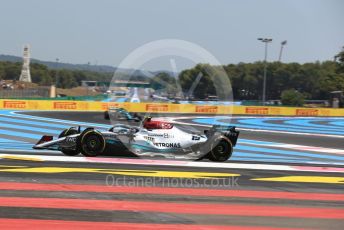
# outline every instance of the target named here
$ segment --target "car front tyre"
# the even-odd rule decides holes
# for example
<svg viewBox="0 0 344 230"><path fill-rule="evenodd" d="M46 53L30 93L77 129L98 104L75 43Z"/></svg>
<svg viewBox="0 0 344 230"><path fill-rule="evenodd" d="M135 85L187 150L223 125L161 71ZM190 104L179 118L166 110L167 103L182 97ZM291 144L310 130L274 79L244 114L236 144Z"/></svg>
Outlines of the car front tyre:
<svg viewBox="0 0 344 230"><path fill-rule="evenodd" d="M80 136L80 147L81 153L85 156L90 157L94 157L99 155L104 151L106 143L104 138L101 133L98 132L94 130L85 130Z"/></svg>

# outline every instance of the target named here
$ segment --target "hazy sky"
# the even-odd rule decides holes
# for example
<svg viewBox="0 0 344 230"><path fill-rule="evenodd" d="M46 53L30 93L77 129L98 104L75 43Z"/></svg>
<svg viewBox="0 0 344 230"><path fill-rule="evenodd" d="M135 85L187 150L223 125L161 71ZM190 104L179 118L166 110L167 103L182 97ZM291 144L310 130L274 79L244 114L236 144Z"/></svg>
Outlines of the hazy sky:
<svg viewBox="0 0 344 230"><path fill-rule="evenodd" d="M331 59L344 45L344 0L240 0L236 1L226 0L92 0L0 0L0 54L21 55L22 51L22 45L27 43L31 44L33 58L52 61L58 57L61 62L103 64L117 66L126 55L136 48L154 40L171 38L184 40L198 44L208 50L223 64L243 62L252 62L263 59L264 54L263 44L257 41L257 37L270 37L274 39L269 48L269 60L277 60L281 41L289 40L283 54L283 62L305 62ZM170 64L163 61L150 63L149 69L168 69ZM180 68L184 68L187 62L178 64Z"/></svg>

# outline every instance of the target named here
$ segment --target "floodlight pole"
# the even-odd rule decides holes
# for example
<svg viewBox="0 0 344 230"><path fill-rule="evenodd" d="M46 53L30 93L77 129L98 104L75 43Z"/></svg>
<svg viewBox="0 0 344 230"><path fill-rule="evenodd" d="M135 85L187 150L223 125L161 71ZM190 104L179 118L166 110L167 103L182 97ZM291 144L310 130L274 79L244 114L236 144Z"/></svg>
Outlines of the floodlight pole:
<svg viewBox="0 0 344 230"><path fill-rule="evenodd" d="M259 38L257 39L265 43L265 52L264 65L264 69L263 84L263 88L262 101L263 105L265 105L266 99L266 83L267 67L267 63L268 47L268 43L272 42L272 39L270 38Z"/></svg>
<svg viewBox="0 0 344 230"><path fill-rule="evenodd" d="M288 44L287 43L286 39L285 41L281 42L281 46L279 56L278 62L281 62L282 54L284 46L284 45Z"/></svg>
<svg viewBox="0 0 344 230"><path fill-rule="evenodd" d="M57 87L58 81L58 66L59 58L56 58L56 71L55 82L56 90L58 86Z"/></svg>

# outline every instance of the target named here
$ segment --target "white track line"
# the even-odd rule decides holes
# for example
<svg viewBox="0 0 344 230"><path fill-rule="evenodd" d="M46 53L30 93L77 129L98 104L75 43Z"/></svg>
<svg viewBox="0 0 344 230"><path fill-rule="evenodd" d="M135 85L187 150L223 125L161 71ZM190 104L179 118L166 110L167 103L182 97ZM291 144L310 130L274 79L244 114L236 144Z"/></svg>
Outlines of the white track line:
<svg viewBox="0 0 344 230"><path fill-rule="evenodd" d="M23 159L23 160L27 159L41 161L63 162L84 163L97 163L120 164L140 165L161 166L180 166L184 167L205 168L239 169L263 170L286 171L292 171L313 172L340 173L344 173L344 168L336 167L308 166L279 165L263 164L234 163L225 163L205 162L185 161L163 160L136 159L120 158L111 158L97 157L93 158L87 157L78 157L56 156L28 155L14 154L0 154L0 159L4 159L13 157L17 160Z"/></svg>

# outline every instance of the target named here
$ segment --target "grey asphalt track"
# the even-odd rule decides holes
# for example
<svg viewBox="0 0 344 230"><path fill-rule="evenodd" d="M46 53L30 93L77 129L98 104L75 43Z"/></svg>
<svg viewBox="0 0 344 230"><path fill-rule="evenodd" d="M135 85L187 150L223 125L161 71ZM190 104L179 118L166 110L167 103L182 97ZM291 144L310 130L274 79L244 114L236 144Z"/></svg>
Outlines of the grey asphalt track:
<svg viewBox="0 0 344 230"><path fill-rule="evenodd" d="M306 164L312 170L308 172L279 170L270 170L246 168L218 168L152 165L67 162L41 161L30 159L30 155L48 155L50 152L24 152L2 151L9 155L0 161L0 225L10 229L8 225L1 225L1 220L15 219L19 224L27 219L63 221L80 221L80 223L128 223L137 225L138 229L164 229L160 226L155 228L153 224L162 224L168 229L179 229L182 223L190 227L199 226L203 229L215 229L219 226L249 227L253 229L273 227L278 228L343 229L344 221L344 188L343 166ZM246 131L242 130L239 138L324 147L343 147L342 143L343 139L324 137L304 136L281 133L267 133ZM25 112L25 114L58 119L95 123L110 124L103 117L103 113L93 112ZM193 188L210 192L201 196L193 194L182 195L152 192L142 193L135 191L140 189L148 180L153 181L147 188L166 188L189 189ZM204 205L208 207L223 205L223 209L235 214L214 214L210 212L206 214L200 214L184 211L183 207L189 205ZM135 206L131 202L153 202L157 208L172 205L178 206L180 211L145 211ZM136 185L126 192L114 191L106 184L110 174L112 181L116 181L115 186L129 186ZM103 186L102 191L92 190L71 190L74 185L97 186ZM240 191L236 196L214 196L215 190L225 190L229 192ZM104 206L113 201L124 202L123 206L117 205L102 209L96 209L99 201ZM231 182L223 180L224 176L208 176L218 174L235 174ZM89 206L75 208L71 207L74 202L91 202ZM282 178L282 181L254 180L258 178ZM200 178L196 176L202 173L210 173L206 178ZM339 172L325 172L321 170L334 168ZM24 154L28 158L15 158L17 153ZM48 206L50 199L62 201ZM272 197L275 192L287 195L278 197ZM152 228L139 227L139 224L149 224ZM201 186L209 184L209 180L217 182L208 187ZM195 177L180 177L184 172ZM30 199L42 199L36 204ZM288 182L285 178L299 178ZM300 212L300 216L293 216L293 212ZM163 172L169 172L159 176L153 176ZM313 213L318 213L319 217L312 217ZM303 164L289 164L296 167ZM184 121L191 122L192 118L188 118ZM40 184L44 189L35 187ZM266 192L265 197L258 195ZM303 198L294 198L301 194ZM26 138L16 137L21 141ZM247 193L254 195L249 197ZM332 198L320 198L324 196ZM176 228L168 228L170 225Z"/></svg>
<svg viewBox="0 0 344 230"><path fill-rule="evenodd" d="M260 191L298 193L307 193L313 200L295 200L291 197L279 198L260 198L234 197L215 197L210 194L206 196L159 194L138 194L115 192L93 192L81 191L77 192L55 191L53 187L49 191L22 190L18 189L14 190L0 189L0 199L17 197L47 199L72 199L69 201L86 200L108 202L113 201L144 202L151 201L162 206L169 204L195 204L228 205L228 209L237 205L247 207L249 213L250 207L260 207L268 210L275 207L286 208L303 208L319 210L334 210L340 212L344 212L344 202L336 200L317 200L317 195L325 193L343 195L344 184L304 183L296 183L255 181L251 178L294 176L321 176L340 177L342 173L321 173L272 171L241 169L223 169L211 168L193 169L182 167L124 165L115 165L115 169L125 171L132 170L141 172L157 171L192 172L233 173L240 175L234 183L230 184L221 180L209 189L232 191ZM44 220L103 222L116 222L162 224L183 224L207 226L212 225L228 225L243 226L324 229L341 229L344 224L344 219L294 217L282 216L278 217L260 216L259 212L251 215L229 215L223 214L211 215L199 215L188 213L143 212L129 206L126 210L99 210L60 208L47 208L43 205L28 207L5 206L0 209L0 218L20 219L24 218ZM38 162L11 160L2 160L0 164L16 168L30 168L33 172L1 172L1 183L15 183L56 184L66 189L70 185L95 185L106 186L108 174L98 173L44 173L34 173L35 169L44 167L51 168L78 168L110 170L114 169L114 165L104 164L76 163ZM126 186L134 181L141 183L144 179L148 181L149 177L112 175L112 181L116 181L116 186ZM188 178L180 179L172 185L176 188L187 183L187 188L196 188L205 183L205 179L193 179L193 183L188 182ZM172 186L165 181L164 184L160 178L153 178L155 182L154 187L167 187Z"/></svg>

